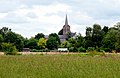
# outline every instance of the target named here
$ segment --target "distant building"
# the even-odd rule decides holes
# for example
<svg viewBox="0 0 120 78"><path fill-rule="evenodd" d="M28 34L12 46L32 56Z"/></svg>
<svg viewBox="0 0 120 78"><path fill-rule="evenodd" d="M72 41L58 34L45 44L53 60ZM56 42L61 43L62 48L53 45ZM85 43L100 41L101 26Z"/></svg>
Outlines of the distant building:
<svg viewBox="0 0 120 78"><path fill-rule="evenodd" d="M70 31L70 27L68 23L68 20L67 15L66 13L65 24L62 29L58 32L59 37L61 42L67 39L68 37L68 33L72 32Z"/></svg>
<svg viewBox="0 0 120 78"><path fill-rule="evenodd" d="M58 32L58 36L59 36L61 42L62 42L67 39L68 39L68 33L71 33L69 23L68 25L68 20L67 15L66 13L65 24L62 29ZM45 35L45 38L48 39L48 35Z"/></svg>
<svg viewBox="0 0 120 78"><path fill-rule="evenodd" d="M23 48L23 52L30 52L30 48Z"/></svg>

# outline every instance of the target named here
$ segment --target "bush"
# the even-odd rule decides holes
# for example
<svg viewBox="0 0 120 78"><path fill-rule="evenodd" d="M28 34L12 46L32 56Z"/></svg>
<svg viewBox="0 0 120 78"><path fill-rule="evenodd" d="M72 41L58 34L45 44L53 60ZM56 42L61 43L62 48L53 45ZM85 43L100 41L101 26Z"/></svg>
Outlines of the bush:
<svg viewBox="0 0 120 78"><path fill-rule="evenodd" d="M94 51L95 50L94 47L88 47L87 52Z"/></svg>
<svg viewBox="0 0 120 78"><path fill-rule="evenodd" d="M77 52L77 48L73 47L70 47L69 50L69 52Z"/></svg>
<svg viewBox="0 0 120 78"><path fill-rule="evenodd" d="M104 50L105 52L109 52L113 51L109 48L101 48L101 50Z"/></svg>
<svg viewBox="0 0 120 78"><path fill-rule="evenodd" d="M16 46L12 45L14 44L8 43L2 43L1 48L2 46L2 51L3 51L5 55L17 55L17 51Z"/></svg>
<svg viewBox="0 0 120 78"><path fill-rule="evenodd" d="M86 52L86 49L82 47L80 47L79 49L78 47L78 52Z"/></svg>

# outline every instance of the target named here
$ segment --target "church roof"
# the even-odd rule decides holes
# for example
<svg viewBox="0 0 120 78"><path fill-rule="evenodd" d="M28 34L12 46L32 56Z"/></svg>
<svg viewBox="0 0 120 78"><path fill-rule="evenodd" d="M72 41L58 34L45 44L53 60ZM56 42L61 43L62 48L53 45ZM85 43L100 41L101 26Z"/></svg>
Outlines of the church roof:
<svg viewBox="0 0 120 78"><path fill-rule="evenodd" d="M68 26L68 22L67 15L66 13L65 24L65 26Z"/></svg>

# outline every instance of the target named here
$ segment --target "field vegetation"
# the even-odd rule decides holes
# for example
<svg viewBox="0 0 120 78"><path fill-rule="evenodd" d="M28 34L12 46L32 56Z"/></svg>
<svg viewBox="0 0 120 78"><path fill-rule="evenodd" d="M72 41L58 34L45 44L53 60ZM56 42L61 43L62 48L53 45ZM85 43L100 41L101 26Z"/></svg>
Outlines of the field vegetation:
<svg viewBox="0 0 120 78"><path fill-rule="evenodd" d="M64 55L60 54L58 55L23 55L19 56L3 55L0 56L0 78L119 78L120 76L120 55L109 55L111 54L104 56L92 56L94 57L84 54L68 54Z"/></svg>

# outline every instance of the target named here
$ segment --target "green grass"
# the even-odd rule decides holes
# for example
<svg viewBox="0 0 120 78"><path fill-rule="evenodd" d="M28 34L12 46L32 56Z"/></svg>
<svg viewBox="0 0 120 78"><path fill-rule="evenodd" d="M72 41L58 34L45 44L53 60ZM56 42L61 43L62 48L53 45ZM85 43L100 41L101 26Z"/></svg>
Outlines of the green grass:
<svg viewBox="0 0 120 78"><path fill-rule="evenodd" d="M9 56L1 55L0 58L0 78L120 78L120 56L116 55L112 56L111 55L106 57L99 56L95 56L93 57L89 56L71 55L31 55L13 56Z"/></svg>

